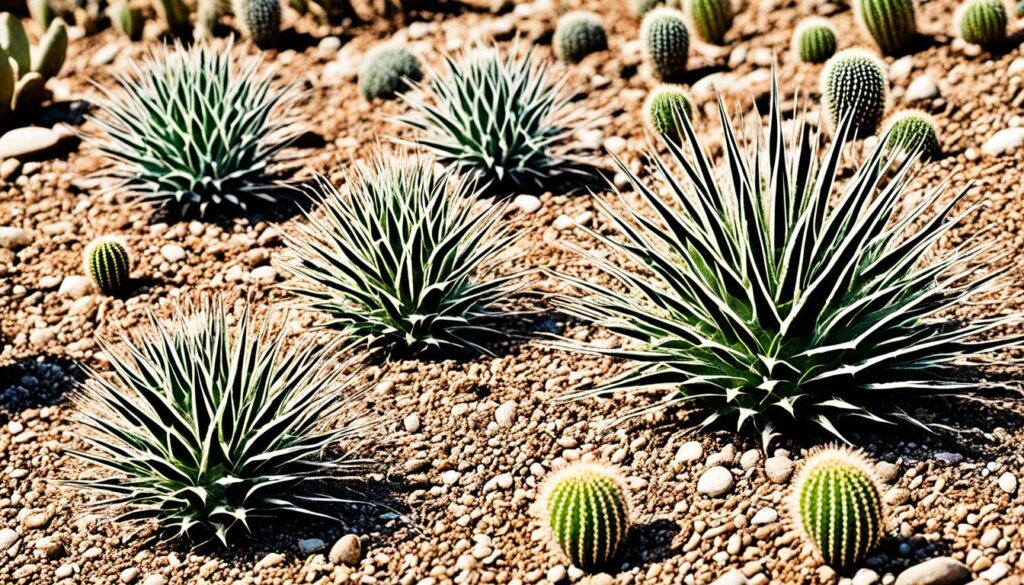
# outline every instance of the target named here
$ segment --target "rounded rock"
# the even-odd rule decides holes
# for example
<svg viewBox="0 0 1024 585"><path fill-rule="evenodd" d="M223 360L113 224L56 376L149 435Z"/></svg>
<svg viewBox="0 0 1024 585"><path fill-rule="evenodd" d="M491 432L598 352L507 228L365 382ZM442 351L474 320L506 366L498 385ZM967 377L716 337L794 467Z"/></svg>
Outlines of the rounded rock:
<svg viewBox="0 0 1024 585"><path fill-rule="evenodd" d="M726 494L732 489L734 481L731 473L727 468L720 466L715 466L706 470L699 479L697 485L698 492L713 497L717 497Z"/></svg>

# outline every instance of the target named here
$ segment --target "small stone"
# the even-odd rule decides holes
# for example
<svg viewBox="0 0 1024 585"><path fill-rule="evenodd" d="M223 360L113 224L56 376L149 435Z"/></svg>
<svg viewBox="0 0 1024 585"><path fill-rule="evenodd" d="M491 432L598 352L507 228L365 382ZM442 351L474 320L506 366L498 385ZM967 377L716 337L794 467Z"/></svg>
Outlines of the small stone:
<svg viewBox="0 0 1024 585"><path fill-rule="evenodd" d="M21 166L21 162L19 160L12 158L4 159L0 166L0 179L9 180L17 173Z"/></svg>
<svg viewBox="0 0 1024 585"><path fill-rule="evenodd" d="M410 433L415 433L419 430L420 426L420 419L417 413L412 413L404 418L403 423L405 430Z"/></svg>
<svg viewBox="0 0 1024 585"><path fill-rule="evenodd" d="M740 460L740 464L743 469L752 469L760 460L760 450L752 449L743 453Z"/></svg>
<svg viewBox="0 0 1024 585"><path fill-rule="evenodd" d="M48 128L29 126L11 130L0 136L0 159L29 157L29 156L42 154L54 148L60 142L60 134Z"/></svg>
<svg viewBox="0 0 1024 585"><path fill-rule="evenodd" d="M963 461L963 456L958 453L944 452L940 452L935 455L935 459L948 463L958 463Z"/></svg>
<svg viewBox="0 0 1024 585"><path fill-rule="evenodd" d="M30 529L40 529L48 526L53 516L52 512L46 511L42 511L29 514L22 519L23 526Z"/></svg>
<svg viewBox="0 0 1024 585"><path fill-rule="evenodd" d="M889 68L889 77L892 82L900 82L908 78L912 70L913 66L912 58L909 56L908 56L895 60Z"/></svg>
<svg viewBox="0 0 1024 585"><path fill-rule="evenodd" d="M10 548L18 541L19 537L18 533L12 529L8 528L0 529L0 551L4 551Z"/></svg>
<svg viewBox="0 0 1024 585"><path fill-rule="evenodd" d="M340 538L332 547L329 553L329 560L336 565L345 565L353 567L358 565L361 557L361 548L358 536L352 534L348 534Z"/></svg>
<svg viewBox="0 0 1024 585"><path fill-rule="evenodd" d="M989 568L979 574L978 578L989 583L996 583L1000 581L1009 574L1011 569L1010 565L1004 562L1000 562L994 564Z"/></svg>
<svg viewBox="0 0 1024 585"><path fill-rule="evenodd" d="M32 243L34 238L31 231L21 228L5 226L0 226L0 248L9 249L14 249L27 246Z"/></svg>
<svg viewBox="0 0 1024 585"><path fill-rule="evenodd" d="M1013 494L1017 491L1018 483L1017 478L1010 472L1004 472L999 478L997 483L1000 489L1008 494Z"/></svg>
<svg viewBox="0 0 1024 585"><path fill-rule="evenodd" d="M614 155L618 155L625 151L627 146L627 142L624 138L617 136L608 137L604 142L604 148L610 153Z"/></svg>
<svg viewBox="0 0 1024 585"><path fill-rule="evenodd" d="M904 101L908 103L933 99L939 96L939 90L934 80L927 76L922 76L915 79L908 87L904 95Z"/></svg>
<svg viewBox="0 0 1024 585"><path fill-rule="evenodd" d="M325 542L318 538L312 538L308 539L299 539L297 545L298 548L301 553L307 556L322 551L326 546Z"/></svg>
<svg viewBox="0 0 1024 585"><path fill-rule="evenodd" d="M715 466L706 470L701 476L698 481L697 488L698 492L712 497L716 497L724 494L730 491L733 486L733 477L729 470L721 466Z"/></svg>
<svg viewBox="0 0 1024 585"><path fill-rule="evenodd" d="M576 224L575 220L571 217L563 214L557 217L552 223L552 227L556 230L563 231L571 228L575 226Z"/></svg>
<svg viewBox="0 0 1024 585"><path fill-rule="evenodd" d="M787 483L793 471L793 463L788 457L782 456L775 456L765 460L765 472L768 478L772 483L779 484Z"/></svg>
<svg viewBox="0 0 1024 585"><path fill-rule="evenodd" d="M173 263L178 262L184 259L186 255L185 251L181 246L174 244L166 244L160 248L160 254L169 262Z"/></svg>
<svg viewBox="0 0 1024 585"><path fill-rule="evenodd" d="M987 140L981 147L982 153L991 156L999 156L1012 149L1016 149L1024 145L1024 128L1007 128L999 131Z"/></svg>
<svg viewBox="0 0 1024 585"><path fill-rule="evenodd" d="M281 564L285 561L285 557L281 554L272 552L273 553L269 553L256 563L253 571L258 572L263 569L273 567Z"/></svg>
<svg viewBox="0 0 1024 585"><path fill-rule="evenodd" d="M877 572L867 568L861 568L853 578L851 585L875 585L879 582L880 578Z"/></svg>
<svg viewBox="0 0 1024 585"><path fill-rule="evenodd" d="M276 269L271 266L261 266L254 269L250 272L250 280L260 284L273 284L277 279L278 274Z"/></svg>
<svg viewBox="0 0 1024 585"><path fill-rule="evenodd" d="M1010 64L1007 68L1007 75L1013 75L1018 74L1024 72L1024 58L1020 57L1016 57Z"/></svg>
<svg viewBox="0 0 1024 585"><path fill-rule="evenodd" d="M340 38L336 36L327 36L320 40L317 47L317 56L320 58L325 60L334 58L336 54L343 44Z"/></svg>
<svg viewBox="0 0 1024 585"><path fill-rule="evenodd" d="M740 571L736 569L731 570L712 582L712 585L748 585L749 582L746 576Z"/></svg>
<svg viewBox="0 0 1024 585"><path fill-rule="evenodd" d="M495 411L495 419L499 427L506 427L511 425L515 417L517 408L517 403L514 401L507 401L499 406Z"/></svg>
<svg viewBox="0 0 1024 585"><path fill-rule="evenodd" d="M773 523L777 521L779 516L777 511L771 508L762 508L754 515L750 522L753 525L760 525Z"/></svg>
<svg viewBox="0 0 1024 585"><path fill-rule="evenodd" d="M96 308L96 299L90 295L78 299L73 303L68 312L69 316L83 316L87 318L91 317L92 313Z"/></svg>
<svg viewBox="0 0 1024 585"><path fill-rule="evenodd" d="M61 579L65 579L70 577L74 574L75 568L73 564L68 563L61 566L57 569L54 574L56 578Z"/></svg>
<svg viewBox="0 0 1024 585"><path fill-rule="evenodd" d="M562 565L556 565L548 570L545 577L552 583L559 583L563 581L567 578L567 573L566 568Z"/></svg>
<svg viewBox="0 0 1024 585"><path fill-rule="evenodd" d="M119 578L121 582L126 584L134 582L138 578L139 574L139 569L135 567L130 567L120 572Z"/></svg>
<svg viewBox="0 0 1024 585"><path fill-rule="evenodd" d="M147 576L142 585L166 585L166 579L163 575L159 574L154 574Z"/></svg>
<svg viewBox="0 0 1024 585"><path fill-rule="evenodd" d="M979 541L983 547L992 547L996 545L1002 536L1002 532L997 528L990 528L984 532Z"/></svg>
<svg viewBox="0 0 1024 585"><path fill-rule="evenodd" d="M692 463L701 460L703 457L703 447L701 443L697 441L689 441L680 446L674 458L677 463Z"/></svg>
<svg viewBox="0 0 1024 585"><path fill-rule="evenodd" d="M121 49L121 44L109 43L103 46L98 50L96 52L89 61L90 66L94 68L101 68L112 63L114 61Z"/></svg>
<svg viewBox="0 0 1024 585"><path fill-rule="evenodd" d="M519 195L514 198L513 202L519 209L525 213L531 214L537 212L542 206L542 202L538 197L531 195Z"/></svg>
<svg viewBox="0 0 1024 585"><path fill-rule="evenodd" d="M961 585L971 579L971 573L967 566L961 562L949 557L938 557L913 566L902 572L896 579L895 585Z"/></svg>
<svg viewBox="0 0 1024 585"><path fill-rule="evenodd" d="M891 463L884 461L880 461L875 464L875 470L879 480L883 483L887 484L891 484L896 478L899 470L897 466Z"/></svg>
<svg viewBox="0 0 1024 585"><path fill-rule="evenodd" d="M93 284L86 276L72 275L64 277L57 294L67 295L73 299L80 299L88 294Z"/></svg>

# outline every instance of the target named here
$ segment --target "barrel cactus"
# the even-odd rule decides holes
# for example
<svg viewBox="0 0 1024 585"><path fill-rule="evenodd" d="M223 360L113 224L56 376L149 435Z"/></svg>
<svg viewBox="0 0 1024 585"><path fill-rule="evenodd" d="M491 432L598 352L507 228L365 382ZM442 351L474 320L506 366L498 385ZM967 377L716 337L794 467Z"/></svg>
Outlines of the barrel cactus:
<svg viewBox="0 0 1024 585"><path fill-rule="evenodd" d="M865 137L875 133L884 115L887 101L888 87L884 64L873 54L865 50L855 48L841 51L833 56L826 64L821 75L821 89L833 128L838 128L842 119L848 116L852 118L851 135L855 137Z"/></svg>
<svg viewBox="0 0 1024 585"><path fill-rule="evenodd" d="M540 500L547 523L554 539L574 565L587 569L601 566L614 558L629 528L629 503L624 481L615 469L603 464L588 462L576 462L556 472L547 479L542 487Z"/></svg>
<svg viewBox="0 0 1024 585"><path fill-rule="evenodd" d="M732 24L734 15L730 0L687 0L687 8L690 21L698 36L705 41L717 45L722 45L726 33Z"/></svg>
<svg viewBox="0 0 1024 585"><path fill-rule="evenodd" d="M59 72L64 64L68 42L67 27L61 18L54 19L35 48L30 47L26 31L18 18L6 12L0 15L0 128L8 128L27 121L27 116L39 108L46 95L45 83Z"/></svg>
<svg viewBox="0 0 1024 585"><path fill-rule="evenodd" d="M692 101L683 88L673 84L662 84L650 92L643 106L644 118L647 127L653 134L678 141L681 137L682 123L682 116L692 120L693 114Z"/></svg>
<svg viewBox="0 0 1024 585"><path fill-rule="evenodd" d="M83 262L85 271L98 290L107 295L115 294L123 289L129 280L130 264L130 257L126 246L120 239L108 237L101 237L90 243L85 249Z"/></svg>
<svg viewBox="0 0 1024 585"><path fill-rule="evenodd" d="M887 145L895 151L905 153L920 152L921 157L927 159L933 158L939 155L941 151L934 118L921 110L912 109L901 111L889 117L885 124L885 132L888 136Z"/></svg>
<svg viewBox="0 0 1024 585"><path fill-rule="evenodd" d="M121 0L110 6L110 18L113 25L116 29L132 41L139 41L142 37L144 22L141 12L137 9L130 6L128 0Z"/></svg>
<svg viewBox="0 0 1024 585"><path fill-rule="evenodd" d="M1008 7L1003 0L967 0L957 11L955 19L960 36L967 42L988 48L996 46L1006 40L1009 16L1014 13L1012 7Z"/></svg>
<svg viewBox="0 0 1024 585"><path fill-rule="evenodd" d="M234 13L243 33L250 37L255 45L262 49L273 47L276 43L281 29L281 11L280 0L233 0L233 7Z"/></svg>
<svg viewBox="0 0 1024 585"><path fill-rule="evenodd" d="M824 63L836 52L838 43L836 30L827 19L819 17L810 17L801 21L795 29L792 40L792 51L803 63Z"/></svg>
<svg viewBox="0 0 1024 585"><path fill-rule="evenodd" d="M641 34L644 56L651 68L651 72L656 79L663 81L675 81L685 73L688 58L689 42L689 35L683 14L674 8L659 7L649 12L644 18L641 29Z"/></svg>
<svg viewBox="0 0 1024 585"><path fill-rule="evenodd" d="M863 561L880 540L884 527L884 514L880 486L871 463L861 451L847 448L827 447L816 451L805 461L794 486L793 513L806 536L818 547L826 564L841 570L847 569Z"/></svg>
<svg viewBox="0 0 1024 585"><path fill-rule="evenodd" d="M916 34L917 30L914 0L855 0L854 4L857 22L866 33L871 36L883 54L892 55L897 53L906 47Z"/></svg>
<svg viewBox="0 0 1024 585"><path fill-rule="evenodd" d="M593 12L578 11L565 14L558 20L554 38L554 49L556 54L560 59L571 62L578 62L590 54L607 50L608 45L606 32L599 16Z"/></svg>
<svg viewBox="0 0 1024 585"><path fill-rule="evenodd" d="M423 77L422 66L416 55L406 47L386 46L380 46L370 51L366 56L359 74L359 85L362 95L368 100L393 98L400 92L407 89L409 82L420 82Z"/></svg>
<svg viewBox="0 0 1024 585"><path fill-rule="evenodd" d="M664 4L663 0L630 0L630 7L633 13L641 18L649 12L660 5Z"/></svg>

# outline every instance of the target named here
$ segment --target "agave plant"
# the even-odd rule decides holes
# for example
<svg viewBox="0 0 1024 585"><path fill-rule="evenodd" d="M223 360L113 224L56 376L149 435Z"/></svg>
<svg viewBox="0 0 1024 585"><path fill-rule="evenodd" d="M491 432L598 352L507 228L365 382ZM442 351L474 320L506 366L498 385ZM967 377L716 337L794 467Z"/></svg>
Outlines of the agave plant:
<svg viewBox="0 0 1024 585"><path fill-rule="evenodd" d="M944 318L977 296L993 291L1004 271L986 269L978 259L990 247L971 238L945 251L933 250L934 244L977 207L953 214L966 189L930 213L945 191L945 185L930 189L918 203L901 212L901 198L913 175L913 156L898 161L885 156L884 138L845 184L837 180L843 141L852 128L847 118L825 154L819 155L819 132L800 122L789 142L784 138L777 83L774 79L767 140L759 131L752 150L742 148L723 104L719 102L727 163L718 176L686 117L681 120L688 147L665 141L672 163L651 155L669 203L620 163L653 217L623 201L625 212L600 202L619 236L592 233L613 255L576 250L618 283L614 288L566 276L562 278L583 294L558 296L557 303L572 315L607 328L627 341L610 349L564 340L561 347L632 360L635 367L601 386L576 390L568 398L586 398L611 392L660 394L664 400L625 413L623 419L681 404L696 405L700 427L721 423L760 431L767 446L782 429L809 426L842 437L840 420L845 418L895 424L903 420L928 428L893 403L897 396L928 396L975 389L982 384L956 380L960 368L980 355L1019 345L1023 338L993 336L992 331L1020 319L1014 315L963 321Z"/></svg>
<svg viewBox="0 0 1024 585"><path fill-rule="evenodd" d="M268 72L259 71L262 61L258 55L236 61L230 46L225 50L199 44L187 50L178 43L172 51L161 49L151 53L127 75L115 76L123 92L102 88L105 98L98 103L103 114L94 119L102 132L90 138L94 149L111 162L104 173L115 180L116 187L143 202L163 206L175 204L184 215L196 208L202 216L212 207L245 207L257 201L273 202L281 186L268 174L268 167L302 130L292 109L298 95L292 86L276 89Z"/></svg>
<svg viewBox="0 0 1024 585"><path fill-rule="evenodd" d="M581 109L568 107L569 97L563 90L563 81L552 79L547 62L536 64L533 49L524 53L514 46L503 55L497 47L479 47L469 50L457 60L446 55L447 75L429 69L430 85L416 84L416 91L400 96L411 107L412 113L395 121L420 131L417 142L431 151L441 163L453 166L491 188L537 185L567 171L578 171L589 162L575 154L570 135L587 121L579 113ZM430 93L429 100L422 99L423 93Z"/></svg>
<svg viewBox="0 0 1024 585"><path fill-rule="evenodd" d="M461 347L485 351L473 341L474 336L499 333L481 323L501 313L501 305L518 286L519 273L493 278L487 276L498 260L517 238L500 222L504 206L491 206L481 212L473 211L472 183L454 180L452 169L438 173L432 160L421 158L402 160L378 156L371 165L359 165L344 196L322 176L311 193L322 213L307 213L308 221L284 236L292 255L283 267L295 277L291 290L309 301L310 307L330 317L324 325L342 330L345 335L366 345L413 352Z"/></svg>
<svg viewBox="0 0 1024 585"><path fill-rule="evenodd" d="M257 329L247 306L235 330L230 327L222 301L207 302L196 311L188 307L167 324L151 316L152 330L133 337L123 335L123 349L105 341L102 347L111 360L112 377L93 371L75 399L81 407L79 420L94 432L83 438L93 449L72 454L113 471L109 476L71 481L71 485L112 495L99 504L124 509L115 520L142 525L154 522L161 538L214 539L226 544L236 532L250 530L250 523L290 513L329 518L316 510L315 502L342 501L299 492L304 482L327 477L342 479L356 477L367 462L333 448L357 440L368 423L345 423L359 414L356 404L363 392L348 392L337 367L330 367L326 360L334 356L338 347L305 344L303 349L284 349L286 323L274 332L269 315ZM331 420L331 430L321 428Z"/></svg>

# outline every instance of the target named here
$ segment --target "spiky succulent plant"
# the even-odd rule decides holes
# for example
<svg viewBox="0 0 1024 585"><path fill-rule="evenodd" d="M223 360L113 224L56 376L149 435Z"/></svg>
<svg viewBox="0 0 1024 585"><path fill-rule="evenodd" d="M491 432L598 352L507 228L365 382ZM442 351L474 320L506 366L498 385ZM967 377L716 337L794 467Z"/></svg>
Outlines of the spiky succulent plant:
<svg viewBox="0 0 1024 585"><path fill-rule="evenodd" d="M277 42L281 27L281 9L280 0L233 0L232 5L236 19L244 34L250 38L257 47L264 49L273 47Z"/></svg>
<svg viewBox="0 0 1024 585"><path fill-rule="evenodd" d="M641 25L641 37L644 58L650 67L652 76L661 81L676 81L685 73L688 59L689 43L689 35L683 13L673 8L659 7L647 13Z"/></svg>
<svg viewBox="0 0 1024 585"><path fill-rule="evenodd" d="M818 547L826 564L840 570L848 569L862 562L881 539L885 520L880 486L871 463L860 450L836 447L826 447L815 451L805 460L795 483L792 503L793 513L805 535Z"/></svg>
<svg viewBox="0 0 1024 585"><path fill-rule="evenodd" d="M362 392L351 392L341 380L341 368L330 366L338 350L336 344L321 346L311 342L285 349L287 319L275 330L273 312L258 326L247 305L236 326L230 326L224 304L219 301L205 302L197 309L181 306L173 319L164 323L151 315L152 327L147 332L123 337L123 347L103 342L114 375L108 377L93 371L75 400L81 406L79 420L93 432L84 437L92 449L72 454L112 471L111 475L68 482L74 486L113 495L100 505L122 509L116 521L154 524L162 538L216 539L225 544L233 535L250 530L250 524L292 513L327 518L315 503L333 499L303 493L303 484L314 479L340 478L357 473L365 462L334 450L344 442L358 438L368 423L351 423L361 413L357 403Z"/></svg>
<svg viewBox="0 0 1024 585"><path fill-rule="evenodd" d="M590 462L575 462L553 473L541 487L539 500L543 508L544 518L553 537L567 557L578 567L590 569L603 565L615 557L629 529L630 523L630 507L625 482L617 470L608 465Z"/></svg>
<svg viewBox="0 0 1024 585"><path fill-rule="evenodd" d="M101 132L90 137L91 147L110 162L104 173L115 181L115 188L144 203L176 208L183 215L235 207L243 209L257 202L274 202L281 188L267 168L302 130L292 110L297 96L292 86L276 89L269 71L259 71L263 60L257 55L236 60L232 51L199 44L186 50L179 44L173 50L157 49L139 65L134 65L129 74L115 77L123 91L104 90L105 98L99 102L101 114L94 119Z"/></svg>
<svg viewBox="0 0 1024 585"><path fill-rule="evenodd" d="M742 147L723 104L719 101L728 166L718 174L698 142L691 123L684 118L685 147L666 141L671 162L650 155L661 177L662 189L645 186L627 166L619 164L654 217L623 201L626 212L600 202L619 237L590 232L612 255L572 247L616 282L615 288L564 275L564 281L584 294L559 294L554 301L569 314L611 330L626 343L618 347L565 340L554 342L557 347L629 359L635 364L628 372L596 387L576 390L567 397L578 399L614 392L663 395L657 403L627 412L623 418L685 404L702 411L701 427L726 422L738 429L759 429L766 444L783 428L808 426L840 435L843 420L919 423L892 402L897 397L925 397L984 388L985 381L962 381L965 364L978 357L1021 345L1022 337L997 335L998 328L1020 321L1019 315L953 320L947 317L974 299L997 290L1003 270L990 271L978 260L988 247L969 238L942 252L932 247L977 206L949 215L966 190L929 214L946 189L936 186L905 212L899 212L914 160L884 158L885 146L877 147L847 182L839 184L836 177L850 120L841 124L825 156L818 155L819 133L799 119L786 145L777 84L773 82L767 142L752 153ZM685 174L675 175L676 163Z"/></svg>
<svg viewBox="0 0 1024 585"><path fill-rule="evenodd" d="M853 48L836 53L826 64L821 73L821 92L833 127L838 127L841 120L847 117L852 118L852 136L861 138L875 134L887 108L888 84L884 64L873 54L862 49Z"/></svg>
<svg viewBox="0 0 1024 585"><path fill-rule="evenodd" d="M854 7L858 24L875 42L883 54L888 55L896 54L907 46L917 33L916 16L914 0L855 0Z"/></svg>
<svg viewBox="0 0 1024 585"><path fill-rule="evenodd" d="M732 24L734 15L731 0L686 0L687 15L695 31L700 38L707 42L718 45L723 43L725 36Z"/></svg>
<svg viewBox="0 0 1024 585"><path fill-rule="evenodd" d="M966 0L958 9L954 18L959 35L967 42L989 48L999 45L1007 38L1007 29L1010 15L1014 13L1012 6L1009 6L1006 0Z"/></svg>
<svg viewBox="0 0 1024 585"><path fill-rule="evenodd" d="M504 54L496 47L478 47L470 49L458 59L446 55L447 73L429 70L431 81L429 87L417 83L418 92L401 93L401 99L409 104L412 113L395 120L418 131L417 144L430 150L442 164L454 166L494 193L508 192L504 187L515 188L541 184L567 172L578 172L587 161L575 155L572 134L586 120L580 108L569 108L569 97L563 90L561 79L551 79L548 62L536 63L532 49L524 52L514 45ZM429 93L426 102L418 94Z"/></svg>
<svg viewBox="0 0 1024 585"><path fill-rule="evenodd" d="M370 165L360 165L348 181L347 194L341 194L323 177L312 194L321 209L308 215L309 221L285 236L292 256L283 267L295 277L289 288L329 319L324 325L341 330L346 336L370 347L403 353L460 348L484 349L476 343L482 336L498 334L486 322L500 313L501 305L518 286L519 274L490 277L494 264L516 239L501 223L502 206L492 206L483 211L473 211L472 185L456 179L452 169L440 173L429 159L404 160L380 156Z"/></svg>
<svg viewBox="0 0 1024 585"><path fill-rule="evenodd" d="M670 138L678 142L682 135L680 118L684 116L692 120L693 114L692 100L681 86L663 83L650 92L643 105L644 119L646 126L653 134Z"/></svg>
<svg viewBox="0 0 1024 585"><path fill-rule="evenodd" d="M108 295L114 294L122 290L129 280L130 264L130 259L127 246L117 238L101 237L90 243L84 251L84 265L86 272L97 289Z"/></svg>
<svg viewBox="0 0 1024 585"><path fill-rule="evenodd" d="M408 47L383 45L370 50L364 59L359 75L359 85L362 95L368 100L394 98L398 93L407 89L409 82L415 83L421 81L423 76L422 67L419 59Z"/></svg>
<svg viewBox="0 0 1024 585"><path fill-rule="evenodd" d="M884 135L888 136L887 145L900 153L912 153L920 151L922 158L932 158L940 154L941 148L938 139L936 122L932 116L920 110L912 109L901 111L889 117L886 121Z"/></svg>
<svg viewBox="0 0 1024 585"><path fill-rule="evenodd" d="M607 34L600 18L596 13L583 11L574 11L566 14L559 18L554 35L553 45L556 54L561 60L577 63L590 54L608 50Z"/></svg>
<svg viewBox="0 0 1024 585"><path fill-rule="evenodd" d="M838 44L837 35L834 27L827 19L819 17L810 17L803 20L797 25L792 38L792 51L804 63L824 63L835 54Z"/></svg>

